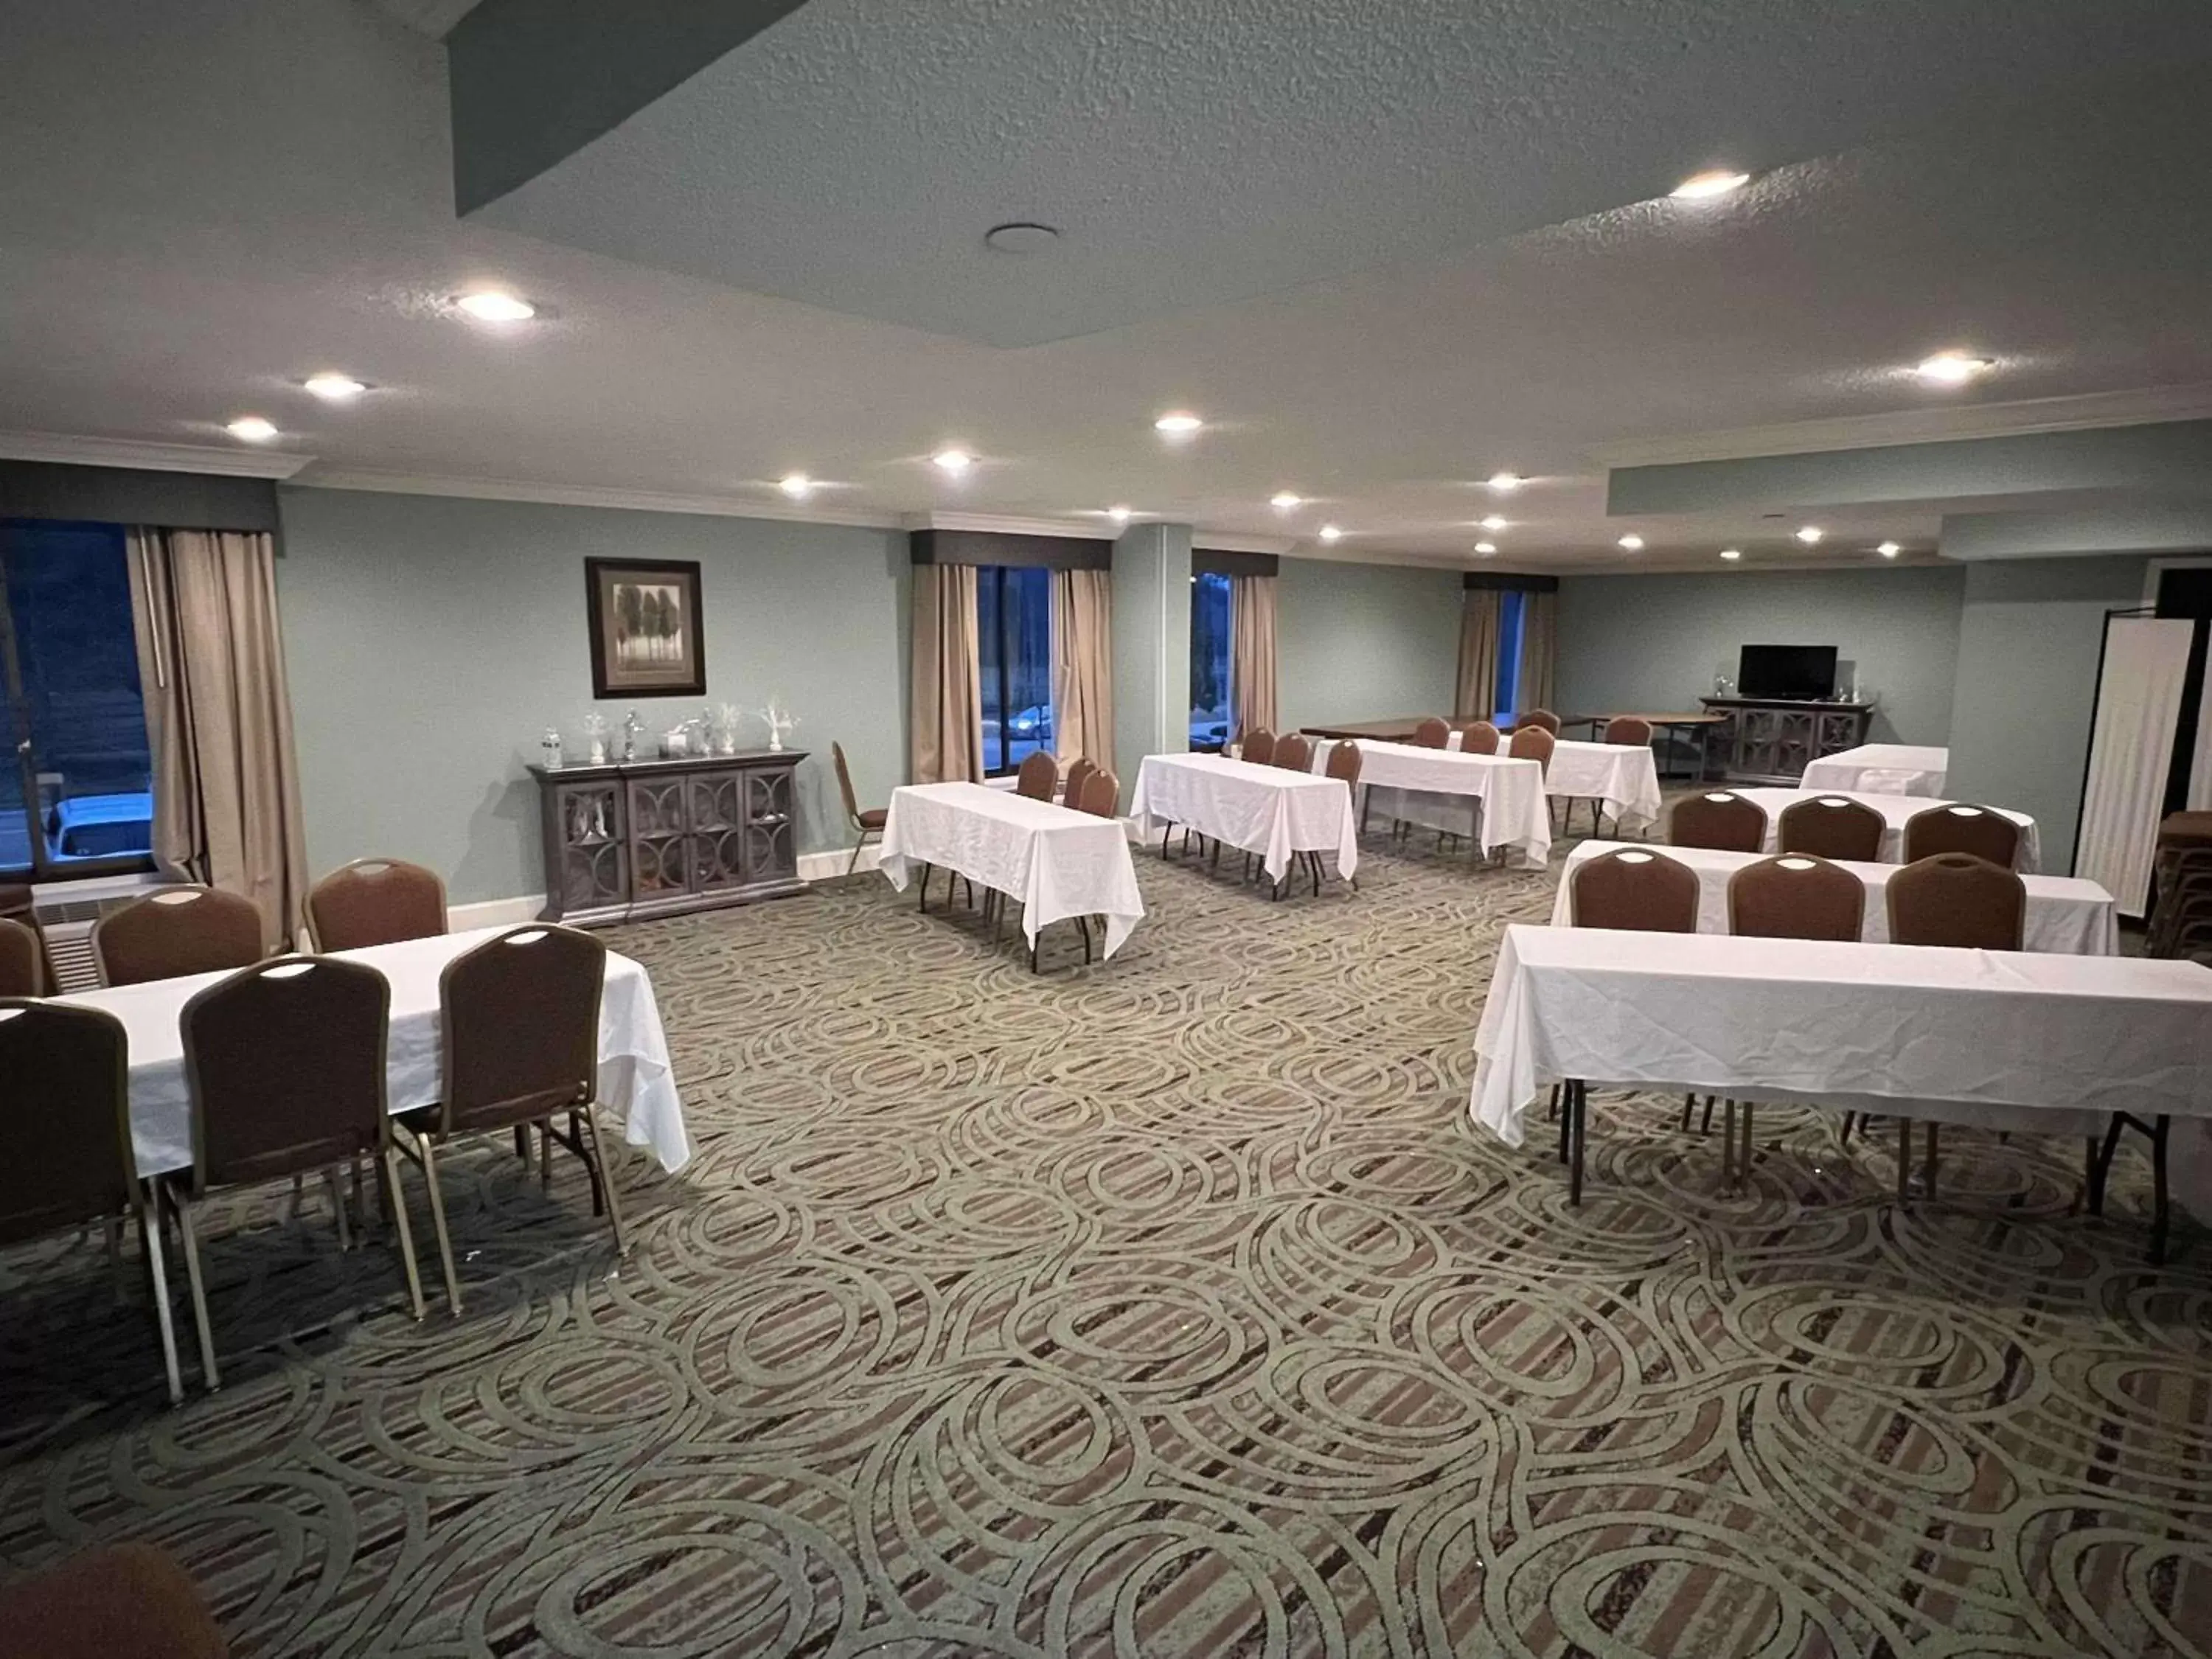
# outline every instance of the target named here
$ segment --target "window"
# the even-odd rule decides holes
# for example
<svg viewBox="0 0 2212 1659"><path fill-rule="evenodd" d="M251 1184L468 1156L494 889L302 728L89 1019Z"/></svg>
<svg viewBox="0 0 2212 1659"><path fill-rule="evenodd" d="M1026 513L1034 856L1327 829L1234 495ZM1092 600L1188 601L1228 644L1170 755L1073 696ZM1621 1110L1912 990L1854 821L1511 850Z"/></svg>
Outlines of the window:
<svg viewBox="0 0 2212 1659"><path fill-rule="evenodd" d="M987 776L1013 773L1030 753L1054 751L1049 570L1035 567L983 566L977 570L977 617L981 682L982 752Z"/></svg>
<svg viewBox="0 0 2212 1659"><path fill-rule="evenodd" d="M1508 589L1500 593L1499 635L1497 671L1493 686L1494 722L1503 729L1516 720L1518 712L1516 707L1518 694L1522 646L1525 593Z"/></svg>
<svg viewBox="0 0 2212 1659"><path fill-rule="evenodd" d="M4 690L3 735L9 754L0 757L0 874L44 879L150 867L151 803L149 754L136 648L124 530L117 526L8 520L0 523L0 690Z"/></svg>
<svg viewBox="0 0 2212 1659"><path fill-rule="evenodd" d="M1223 574L1200 574L1192 578L1190 635L1190 705L1189 747L1192 751L1218 752L1228 741L1231 720L1231 579Z"/></svg>

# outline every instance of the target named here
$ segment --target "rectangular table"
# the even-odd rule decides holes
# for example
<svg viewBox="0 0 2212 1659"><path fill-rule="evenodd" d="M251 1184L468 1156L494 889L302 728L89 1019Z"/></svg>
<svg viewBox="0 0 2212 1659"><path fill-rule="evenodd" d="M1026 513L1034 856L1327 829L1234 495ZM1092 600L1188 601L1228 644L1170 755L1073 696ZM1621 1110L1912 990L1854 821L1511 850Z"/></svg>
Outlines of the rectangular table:
<svg viewBox="0 0 2212 1659"><path fill-rule="evenodd" d="M1430 716L1407 716L1376 720L1349 722L1326 726L1308 726L1299 728L1301 733L1311 738L1332 740L1352 740L1370 739L1392 742L1409 742L1424 720Z"/></svg>
<svg viewBox="0 0 2212 1659"><path fill-rule="evenodd" d="M1663 805L1653 751L1648 744L1620 744L1558 739L1546 775L1546 791L1553 798L1598 801L1622 829L1632 830L1656 823ZM1495 752L1506 754L1510 739L1501 733ZM1455 748L1460 744L1460 734L1455 732L1451 742Z"/></svg>
<svg viewBox="0 0 2212 1659"><path fill-rule="evenodd" d="M1653 726L1655 732L1664 738L1685 732L1694 734L1697 759L1696 770L1688 775L1702 780L1709 764L1709 740L1712 728L1729 720L1729 715L1711 712L1660 712L1622 711L1606 714L1565 716L1561 722L1563 731L1580 726L1589 726L1593 741L1597 739L1602 728L1615 719L1638 719ZM1684 746L1690 746L1690 738L1683 738Z"/></svg>
<svg viewBox="0 0 2212 1659"><path fill-rule="evenodd" d="M1811 761L1803 770L1802 785L1809 791L1856 791L1931 798L1942 796L1948 775L1948 747L1877 744L1862 745Z"/></svg>
<svg viewBox="0 0 2212 1659"><path fill-rule="evenodd" d="M1143 757L1131 806L1140 838L1149 838L1155 826L1178 825L1237 849L1259 854L1270 881L1280 884L1296 852L1331 852L1339 875L1347 880L1357 872L1358 853L1351 792L1340 780L1209 754L1159 754Z"/></svg>
<svg viewBox="0 0 2212 1659"><path fill-rule="evenodd" d="M179 1017L191 996L227 976L217 972L59 997L58 1002L104 1010L123 1021L128 1041L128 1087L134 1152L141 1176L188 1168L192 1161L190 1113ZM664 1168L674 1172L689 1162L692 1148L672 1076L663 1026L647 975L639 963L609 951L599 1015L599 1099L623 1122L628 1144L649 1149ZM331 954L377 969L391 986L386 1083L389 1108L394 1114L429 1104L442 1097L442 1048L438 981L445 965L463 952L511 929L493 927Z"/></svg>
<svg viewBox="0 0 2212 1659"><path fill-rule="evenodd" d="M1546 867L1553 835L1541 767L1537 762L1371 740L1359 740L1362 759L1361 785L1370 791L1370 802L1399 821L1416 823L1449 834L1474 836L1486 854L1503 846L1518 848L1526 868ZM1313 757L1316 769L1327 765L1325 748Z"/></svg>
<svg viewBox="0 0 2212 1659"><path fill-rule="evenodd" d="M1747 787L1732 792L1760 805L1769 818L1765 849L1771 853L1778 849L1779 817L1784 811L1798 801L1838 797L1859 802L1881 813L1886 825L1879 860L1887 863L1902 862L1902 833L1906 822L1918 812L1954 803L1934 799L1888 793L1823 789ZM2025 875L2039 870L2039 840L2035 820L2027 814L1998 808L2021 829L2014 868Z"/></svg>
<svg viewBox="0 0 2212 1659"><path fill-rule="evenodd" d="M897 890L904 890L913 866L945 868L1023 903L1023 931L1033 951L1041 929L1057 921L1101 915L1108 920L1103 955L1110 958L1145 914L1123 823L973 782L957 781L896 788L891 795L878 867Z"/></svg>

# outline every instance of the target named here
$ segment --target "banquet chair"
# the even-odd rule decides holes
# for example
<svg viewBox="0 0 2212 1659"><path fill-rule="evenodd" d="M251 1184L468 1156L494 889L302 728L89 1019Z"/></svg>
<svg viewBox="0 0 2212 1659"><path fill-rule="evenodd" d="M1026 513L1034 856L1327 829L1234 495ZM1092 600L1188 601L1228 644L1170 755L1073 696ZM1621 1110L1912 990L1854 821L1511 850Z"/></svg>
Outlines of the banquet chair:
<svg viewBox="0 0 2212 1659"><path fill-rule="evenodd" d="M1552 732L1540 726L1522 726L1516 729L1506 750L1509 758L1535 759L1547 772L1556 745L1556 739Z"/></svg>
<svg viewBox="0 0 2212 1659"><path fill-rule="evenodd" d="M1311 741L1301 734L1287 734L1278 740L1273 751L1272 764L1278 768L1296 773L1304 773L1311 771Z"/></svg>
<svg viewBox="0 0 2212 1659"><path fill-rule="evenodd" d="M1237 758L1255 764L1266 764L1271 762L1277 740L1270 730L1263 726L1255 728L1243 735L1240 742Z"/></svg>
<svg viewBox="0 0 2212 1659"><path fill-rule="evenodd" d="M1696 874L1688 866L1658 852L1625 848L1589 860L1575 871L1571 889L1572 923L1577 927L1668 933L1694 933L1697 929L1699 886Z"/></svg>
<svg viewBox="0 0 2212 1659"><path fill-rule="evenodd" d="M0 916L0 997L35 997L46 994L47 982L41 936L32 926L9 917Z"/></svg>
<svg viewBox="0 0 2212 1659"><path fill-rule="evenodd" d="M1540 728L1556 738L1560 732L1562 722L1556 714L1546 708L1539 708L1528 711L1520 715L1516 723L1516 731L1530 727Z"/></svg>
<svg viewBox="0 0 2212 1659"><path fill-rule="evenodd" d="M1097 764L1086 757L1079 756L1068 766L1061 788L1061 804L1072 809L1079 810L1085 782L1098 770Z"/></svg>
<svg viewBox="0 0 2212 1659"><path fill-rule="evenodd" d="M205 1384L211 1392L220 1384L199 1253L196 1208L215 1188L244 1186L320 1170L328 1185L341 1251L352 1248L339 1168L349 1159L374 1155L383 1171L414 1316L424 1310L386 1098L390 983L375 969L327 956L276 957L240 970L192 995L180 1016L194 1155L190 1168L156 1178L155 1203L174 1208L183 1237Z"/></svg>
<svg viewBox="0 0 2212 1659"><path fill-rule="evenodd" d="M856 832L856 841L847 873L853 875L862 851L872 834L879 842L888 818L887 808L862 809L858 806L856 794L850 777L847 760L840 744L833 740L831 745L832 759L839 785L842 805L849 826Z"/></svg>
<svg viewBox="0 0 2212 1659"><path fill-rule="evenodd" d="M170 1401L183 1400L159 1220L149 1216L136 1168L127 1099L127 1043L122 1022L103 1011L12 998L0 1000L0 1109L9 1126L9 1156L0 1163L0 1244L12 1244L94 1222L106 1224L111 1257L118 1259L124 1220L136 1218L149 1272Z"/></svg>
<svg viewBox="0 0 2212 1659"><path fill-rule="evenodd" d="M1025 798L1051 801L1058 787L1060 780L1057 761L1051 754L1039 749L1025 757L1018 769L1016 793Z"/></svg>
<svg viewBox="0 0 2212 1659"><path fill-rule="evenodd" d="M1735 872L1727 886L1729 933L1740 937L1852 942L1863 938L1866 886L1856 876L1818 855L1790 854L1767 859Z"/></svg>
<svg viewBox="0 0 2212 1659"><path fill-rule="evenodd" d="M2009 951L2023 950L2026 892L2023 879L2011 870L1966 853L1945 853L1908 863L1888 879L1886 896L1891 940L1895 944Z"/></svg>
<svg viewBox="0 0 2212 1659"><path fill-rule="evenodd" d="M1650 722L1637 716L1618 716L1609 720L1604 728L1601 740L1604 744L1635 747L1650 747L1655 730Z"/></svg>
<svg viewBox="0 0 2212 1659"><path fill-rule="evenodd" d="M1798 853L1821 859L1862 862L1879 862L1886 824L1881 814L1870 806L1840 797L1828 796L1796 802L1783 811L1778 823L1778 851L1784 854Z"/></svg>
<svg viewBox="0 0 2212 1659"><path fill-rule="evenodd" d="M1441 717L1431 716L1424 718L1418 724L1409 742L1415 746L1440 749L1448 748L1452 729L1450 724Z"/></svg>
<svg viewBox="0 0 2212 1659"><path fill-rule="evenodd" d="M51 1566L14 1579L0 1590L0 1659L228 1659L229 1649L198 1588L173 1557L153 1545L132 1541L88 1548Z"/></svg>
<svg viewBox="0 0 2212 1659"><path fill-rule="evenodd" d="M454 957L441 971L440 987L444 1095L440 1102L399 1115L395 1146L424 1173L450 1309L457 1317L463 1309L437 1164L437 1154L459 1137L535 1126L544 1150L540 1179L550 1186L552 1144L559 1143L582 1162L592 1183L593 1214L606 1214L618 1255L628 1255L618 1194L596 1114L600 1006L607 951L598 939L574 928L539 925L513 928Z"/></svg>
<svg viewBox="0 0 2212 1659"><path fill-rule="evenodd" d="M1325 775L1345 782L1354 801L1359 799L1361 774L1364 763L1364 752L1355 741L1340 740L1332 744L1325 763ZM1310 854L1316 875L1317 891L1321 873L1320 854L1316 852ZM1352 890L1358 891L1356 875L1348 879Z"/></svg>
<svg viewBox="0 0 2212 1659"><path fill-rule="evenodd" d="M1668 819L1668 841L1671 845L1685 848L1754 854L1762 851L1767 828L1766 813L1754 802L1730 792L1717 791L1686 797L1674 804Z"/></svg>
<svg viewBox="0 0 2212 1659"><path fill-rule="evenodd" d="M91 947L102 985L117 987L247 967L264 957L262 915L251 900L205 886L179 886L161 890L100 918L91 931Z"/></svg>
<svg viewBox="0 0 2212 1659"><path fill-rule="evenodd" d="M1118 817L1119 795L1118 778L1115 774L1102 768L1094 768L1085 781L1081 799L1077 804L1078 810L1091 815L1107 818Z"/></svg>
<svg viewBox="0 0 2212 1659"><path fill-rule="evenodd" d="M1461 737L1461 752L1480 755L1495 755L1499 751L1500 734L1497 726L1486 719L1461 723L1456 728Z"/></svg>
<svg viewBox="0 0 2212 1659"><path fill-rule="evenodd" d="M1913 814L1904 827L1900 862L1909 865L1935 855L1951 853L1969 854L2009 871L2016 864L2021 830L2016 822L1990 808L1957 803L1931 807Z"/></svg>
<svg viewBox="0 0 2212 1659"><path fill-rule="evenodd" d="M339 951L442 935L447 929L445 887L438 875L425 867L398 860L366 859L351 862L314 884L307 898L308 918L317 949L325 951Z"/></svg>

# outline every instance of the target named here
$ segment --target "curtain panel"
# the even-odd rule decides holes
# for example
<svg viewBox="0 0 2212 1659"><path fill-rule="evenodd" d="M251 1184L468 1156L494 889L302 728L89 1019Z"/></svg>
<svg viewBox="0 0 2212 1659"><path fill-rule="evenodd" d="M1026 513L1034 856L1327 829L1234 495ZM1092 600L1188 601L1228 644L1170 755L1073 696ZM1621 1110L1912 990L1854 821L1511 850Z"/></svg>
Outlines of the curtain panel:
<svg viewBox="0 0 2212 1659"><path fill-rule="evenodd" d="M1278 724L1277 578L1271 576L1232 576L1231 590L1231 680L1235 738L1255 729L1275 730Z"/></svg>
<svg viewBox="0 0 2212 1659"><path fill-rule="evenodd" d="M1459 650L1455 715L1460 720L1487 719L1496 712L1495 692L1500 651L1502 597L1498 589L1470 590L1463 593L1463 617Z"/></svg>
<svg viewBox="0 0 2212 1659"><path fill-rule="evenodd" d="M1555 694L1555 670L1557 653L1557 593L1537 592L1525 594L1522 599L1521 653L1516 703L1516 715L1524 715L1530 708L1551 708Z"/></svg>
<svg viewBox="0 0 2212 1659"><path fill-rule="evenodd" d="M1055 569L1051 575L1050 644L1054 663L1053 692L1056 757L1064 763L1084 757L1102 769L1111 770L1114 764L1110 572L1105 569Z"/></svg>
<svg viewBox="0 0 2212 1659"><path fill-rule="evenodd" d="M274 539L267 533L138 528L128 537L134 623L152 762L153 854L163 873L241 894L262 911L264 945L272 950L301 931L307 876L295 750L276 593Z"/></svg>
<svg viewBox="0 0 2212 1659"><path fill-rule="evenodd" d="M960 564L917 564L913 567L910 725L910 767L915 783L981 780L984 775L981 726L981 687L976 566Z"/></svg>

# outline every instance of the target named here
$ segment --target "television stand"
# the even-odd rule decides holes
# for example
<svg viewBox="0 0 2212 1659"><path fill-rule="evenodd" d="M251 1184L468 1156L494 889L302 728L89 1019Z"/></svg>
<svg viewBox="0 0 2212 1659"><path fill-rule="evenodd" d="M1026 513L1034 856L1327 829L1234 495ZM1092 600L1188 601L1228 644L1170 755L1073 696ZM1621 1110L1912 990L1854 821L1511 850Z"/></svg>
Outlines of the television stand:
<svg viewBox="0 0 2212 1659"><path fill-rule="evenodd" d="M1875 705L1866 702L1708 696L1698 699L1705 708L1724 718L1711 733L1711 744L1727 781L1796 786L1809 762L1863 744Z"/></svg>

